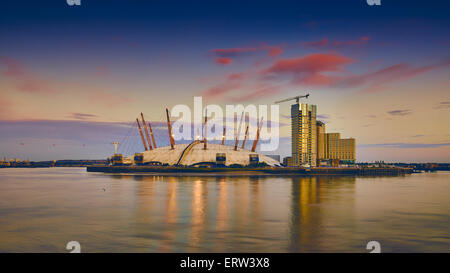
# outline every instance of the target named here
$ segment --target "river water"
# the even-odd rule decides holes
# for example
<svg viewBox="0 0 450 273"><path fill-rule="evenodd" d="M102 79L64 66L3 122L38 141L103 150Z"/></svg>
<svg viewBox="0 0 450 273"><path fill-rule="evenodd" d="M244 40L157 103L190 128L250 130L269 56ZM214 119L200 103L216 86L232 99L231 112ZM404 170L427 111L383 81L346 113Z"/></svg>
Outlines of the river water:
<svg viewBox="0 0 450 273"><path fill-rule="evenodd" d="M0 169L0 252L68 252L65 245L70 241L79 241L82 252L367 252L366 243L373 240L380 242L382 252L450 252L450 172L423 173L396 177L308 177L304 178L280 177L236 177L206 176L194 177L135 175L116 175L85 172L85 168L44 168L40 169Z"/></svg>

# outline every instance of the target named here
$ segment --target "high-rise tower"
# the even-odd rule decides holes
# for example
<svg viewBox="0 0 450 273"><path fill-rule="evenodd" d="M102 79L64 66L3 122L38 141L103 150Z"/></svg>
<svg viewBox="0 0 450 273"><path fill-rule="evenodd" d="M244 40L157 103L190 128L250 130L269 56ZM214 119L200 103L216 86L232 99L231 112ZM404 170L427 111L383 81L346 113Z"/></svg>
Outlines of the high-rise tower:
<svg viewBox="0 0 450 273"><path fill-rule="evenodd" d="M316 109L316 105L302 104L299 103L291 105L292 152L292 163L296 166L303 166L305 165L316 166L317 158L317 140Z"/></svg>
<svg viewBox="0 0 450 273"><path fill-rule="evenodd" d="M325 159L326 153L326 141L325 137L326 133L325 123L324 123L321 121L317 121L317 125L316 123L317 129L317 164L319 167L321 159L322 160Z"/></svg>

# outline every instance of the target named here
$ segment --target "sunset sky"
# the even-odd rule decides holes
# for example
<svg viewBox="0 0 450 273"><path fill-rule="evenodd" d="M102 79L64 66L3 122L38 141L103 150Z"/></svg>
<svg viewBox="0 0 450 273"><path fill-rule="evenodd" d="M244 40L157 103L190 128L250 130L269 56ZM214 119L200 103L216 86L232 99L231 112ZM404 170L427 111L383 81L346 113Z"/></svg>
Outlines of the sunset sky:
<svg viewBox="0 0 450 273"><path fill-rule="evenodd" d="M271 104L275 101L300 94L311 93L308 103L317 105L319 118L326 123L327 132L340 132L342 137L355 137L357 145L357 161L450 162L450 9L447 1L430 1L382 0L382 6L368 6L365 0L267 1L157 1L119 0L105 1L81 0L81 6L68 6L65 0L41 1L19 1L7 0L2 2L0 24L0 157L36 160L65 159L102 159L113 153L112 141L122 142L119 152L130 153L144 149L132 124L141 111L154 124L159 146L168 144L164 108L180 104L193 105L193 96L203 96L204 104ZM280 105L281 144L278 152L283 157L290 154L290 102Z"/></svg>

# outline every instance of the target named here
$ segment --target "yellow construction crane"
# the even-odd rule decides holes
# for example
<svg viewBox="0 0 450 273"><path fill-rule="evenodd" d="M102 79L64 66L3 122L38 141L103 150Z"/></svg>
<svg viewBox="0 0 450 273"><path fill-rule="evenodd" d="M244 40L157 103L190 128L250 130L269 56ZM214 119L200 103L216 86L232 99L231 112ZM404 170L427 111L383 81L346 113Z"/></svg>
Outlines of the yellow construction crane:
<svg viewBox="0 0 450 273"><path fill-rule="evenodd" d="M293 97L286 99L274 102L276 103L280 103L288 101L293 100L295 99L297 104L299 103L300 98L306 98L306 100L309 96L309 94L305 94L307 95L304 95Z"/></svg>

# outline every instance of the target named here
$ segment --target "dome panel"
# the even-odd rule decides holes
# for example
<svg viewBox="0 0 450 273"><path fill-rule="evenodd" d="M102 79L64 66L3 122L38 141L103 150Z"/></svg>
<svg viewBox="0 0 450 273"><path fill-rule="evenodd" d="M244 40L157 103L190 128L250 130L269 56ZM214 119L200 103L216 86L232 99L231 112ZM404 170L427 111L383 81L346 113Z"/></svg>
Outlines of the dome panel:
<svg viewBox="0 0 450 273"><path fill-rule="evenodd" d="M226 154L226 161L225 165L228 166L234 164L247 165L250 163L249 156L251 154L258 154L259 158L259 162L264 162L270 166L280 166L280 162L261 154L244 149L239 148L235 152L233 146L209 143L206 150L203 149L203 143L198 142L196 143L191 143L192 147L186 151L179 165L184 165L189 166L197 163L206 162L216 162L216 154L221 153ZM174 165L179 161L180 157L189 144L176 144L172 150L170 146L166 146L143 152L144 158L144 163L153 161L160 162L163 164ZM126 159L133 161L133 156Z"/></svg>

